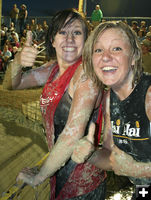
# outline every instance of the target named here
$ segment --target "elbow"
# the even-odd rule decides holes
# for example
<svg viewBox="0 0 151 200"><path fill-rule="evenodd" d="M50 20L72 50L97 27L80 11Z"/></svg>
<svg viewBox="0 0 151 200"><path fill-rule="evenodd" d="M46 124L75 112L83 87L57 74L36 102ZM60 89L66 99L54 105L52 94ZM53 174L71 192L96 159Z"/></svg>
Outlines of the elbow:
<svg viewBox="0 0 151 200"><path fill-rule="evenodd" d="M2 83L2 89L5 90L12 90L13 88L12 89L12 85L9 81L8 82L5 78Z"/></svg>

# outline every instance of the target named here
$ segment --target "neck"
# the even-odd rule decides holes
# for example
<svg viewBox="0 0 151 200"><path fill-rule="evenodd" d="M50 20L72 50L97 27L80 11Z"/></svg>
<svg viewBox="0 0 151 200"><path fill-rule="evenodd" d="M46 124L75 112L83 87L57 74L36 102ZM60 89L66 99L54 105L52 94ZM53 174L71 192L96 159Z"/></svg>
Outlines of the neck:
<svg viewBox="0 0 151 200"><path fill-rule="evenodd" d="M133 76L132 71L128 74L128 76L125 81L117 86L112 87L113 90L119 98L120 100L124 100L125 99L131 94L135 87L135 85L132 89Z"/></svg>
<svg viewBox="0 0 151 200"><path fill-rule="evenodd" d="M79 61L80 57L79 59L73 62L65 62L61 60L60 62L58 59L59 71L59 76L60 76L66 71L68 67L74 64L78 61Z"/></svg>

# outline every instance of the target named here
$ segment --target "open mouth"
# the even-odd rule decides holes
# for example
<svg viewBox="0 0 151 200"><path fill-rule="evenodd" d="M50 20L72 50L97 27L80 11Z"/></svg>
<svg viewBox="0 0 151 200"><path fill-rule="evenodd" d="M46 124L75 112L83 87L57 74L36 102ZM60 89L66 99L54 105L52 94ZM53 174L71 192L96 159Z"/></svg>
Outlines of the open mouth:
<svg viewBox="0 0 151 200"><path fill-rule="evenodd" d="M75 51L76 48L74 47L64 47L63 50L67 52L71 52Z"/></svg>
<svg viewBox="0 0 151 200"><path fill-rule="evenodd" d="M104 72L115 72L117 69L117 67L113 67L105 66L107 67L103 67L102 70Z"/></svg>

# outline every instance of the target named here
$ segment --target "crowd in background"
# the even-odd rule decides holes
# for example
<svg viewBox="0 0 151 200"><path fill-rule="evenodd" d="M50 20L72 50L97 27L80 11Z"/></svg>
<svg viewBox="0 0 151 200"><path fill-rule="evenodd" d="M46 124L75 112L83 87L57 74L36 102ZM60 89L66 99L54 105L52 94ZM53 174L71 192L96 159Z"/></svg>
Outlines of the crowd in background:
<svg viewBox="0 0 151 200"><path fill-rule="evenodd" d="M1 42L0 51L0 71L5 72L7 67L7 63L12 59L14 58L14 56L17 52L23 45L26 39L26 34L28 30L31 30L33 35L33 44L38 45L44 41L45 41L45 37L48 29L47 21L45 20L44 19L42 23L37 23L35 19L31 17L31 20L27 20L28 16L28 12L27 8L25 4L22 4L19 9L16 4L14 4L12 9L10 12L10 22L9 26L7 26L3 23L1 26L1 39L0 44ZM146 21L143 20L139 22L138 21L134 21L128 22L131 24L129 24L136 33L140 41L142 47L143 57L143 63L144 71L151 72L151 25L147 25ZM96 27L95 26L93 22L94 18L94 12L98 12L97 8L93 12L90 20L87 20L88 23L91 30L92 30ZM99 24L105 21L103 18L103 12L101 15L99 12L100 18ZM125 23L129 23L125 20L124 21ZM96 7L98 6L97 4Z"/></svg>
<svg viewBox="0 0 151 200"><path fill-rule="evenodd" d="M142 50L142 58L144 71L151 73L151 25L147 26L146 21L141 21L140 24L136 21L132 21L131 24L132 29L135 31L138 37L141 44Z"/></svg>
<svg viewBox="0 0 151 200"><path fill-rule="evenodd" d="M47 21L45 20L41 23L36 23L35 19L33 17L28 23L27 19L28 15L28 11L27 10L26 5L22 4L20 10L18 9L16 4L14 4L12 9L10 12L10 23L8 27L4 22L1 26L1 32L0 59L0 71L5 72L9 61L14 58L14 56L22 47L26 39L26 34L28 30L32 31L34 45L38 45L45 41L45 37L48 29Z"/></svg>

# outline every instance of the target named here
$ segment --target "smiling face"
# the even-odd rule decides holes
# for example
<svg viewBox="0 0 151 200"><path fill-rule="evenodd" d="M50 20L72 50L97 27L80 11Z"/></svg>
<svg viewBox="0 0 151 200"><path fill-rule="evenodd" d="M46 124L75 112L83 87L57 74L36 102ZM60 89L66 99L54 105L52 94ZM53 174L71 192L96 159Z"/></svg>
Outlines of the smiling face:
<svg viewBox="0 0 151 200"><path fill-rule="evenodd" d="M130 66L134 65L134 60L133 62L131 48L127 35L121 30L116 28L110 28L101 33L96 41L95 45L94 43L93 54L92 59L94 70L100 80L106 85L112 87L120 87L124 84L131 80L130 77L130 73L132 76L132 67Z"/></svg>
<svg viewBox="0 0 151 200"><path fill-rule="evenodd" d="M70 65L75 63L79 58L82 54L82 52L84 45L84 33L81 22L78 20L76 20L69 24L60 30L56 35L54 39L53 46L55 48L58 62L59 64L62 63L66 65Z"/></svg>

